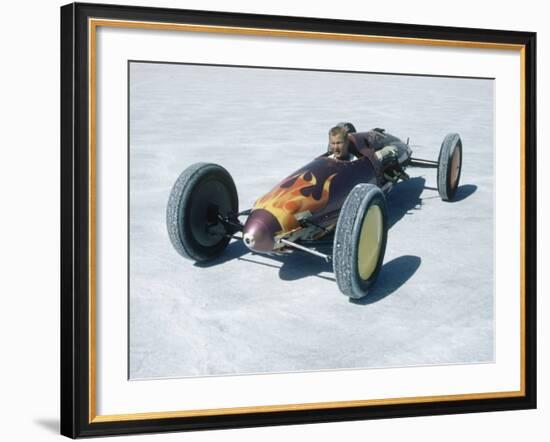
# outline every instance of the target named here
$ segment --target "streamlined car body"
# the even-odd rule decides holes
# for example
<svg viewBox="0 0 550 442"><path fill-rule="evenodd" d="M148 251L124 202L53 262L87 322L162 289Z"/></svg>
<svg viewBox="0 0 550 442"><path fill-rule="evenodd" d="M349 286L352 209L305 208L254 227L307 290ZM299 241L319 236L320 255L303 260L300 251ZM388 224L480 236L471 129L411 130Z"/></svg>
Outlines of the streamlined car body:
<svg viewBox="0 0 550 442"><path fill-rule="evenodd" d="M409 144L379 128L357 133L352 123L339 123L347 132L349 150L352 160L341 160L333 157L329 150L285 177L267 193L259 197L250 209L239 212L236 187L230 174L221 166L210 163L197 163L184 170L174 185L169 199L167 211L167 226L170 239L175 248L182 256L197 261L212 260L222 253L231 238L240 239L252 252L269 254L276 253L304 252L332 262L337 284L342 293L352 298L360 298L366 295L374 283L382 265L388 232L387 210L385 196L398 181L410 179L405 169L410 166L438 168L438 191L444 200L452 200L459 183L462 160L462 143L459 134L448 134L442 143L438 160L432 161L414 158ZM332 244L332 253L320 252L318 245Z"/></svg>

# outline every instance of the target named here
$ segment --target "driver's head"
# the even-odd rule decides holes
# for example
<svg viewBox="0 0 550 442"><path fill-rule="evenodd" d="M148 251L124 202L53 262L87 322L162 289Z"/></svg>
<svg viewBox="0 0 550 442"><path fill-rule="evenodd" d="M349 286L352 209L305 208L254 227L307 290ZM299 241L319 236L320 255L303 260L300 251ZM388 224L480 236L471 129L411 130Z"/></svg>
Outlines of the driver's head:
<svg viewBox="0 0 550 442"><path fill-rule="evenodd" d="M349 147L349 143L348 134L346 129L337 126L330 129L329 134L329 143L331 154L333 154L336 159L344 160L348 158Z"/></svg>

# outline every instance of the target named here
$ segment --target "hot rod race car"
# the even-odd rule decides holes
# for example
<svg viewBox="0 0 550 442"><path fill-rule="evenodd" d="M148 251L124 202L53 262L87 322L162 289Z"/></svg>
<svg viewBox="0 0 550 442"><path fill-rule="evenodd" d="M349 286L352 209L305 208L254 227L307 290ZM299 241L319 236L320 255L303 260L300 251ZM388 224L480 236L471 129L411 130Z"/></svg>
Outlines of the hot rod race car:
<svg viewBox="0 0 550 442"><path fill-rule="evenodd" d="M452 200L459 183L462 161L462 142L458 134L452 132L444 138L437 161L414 158L409 144L379 128L364 132L357 132L351 123L339 123L348 132L349 152L357 159L345 161L334 158L327 151L285 178L270 191L256 200L252 208L239 212L237 190L232 178L224 167L210 163L193 164L183 171L172 188L167 207L167 229L172 244L181 255L195 261L210 260L220 255L233 237L241 240L252 252L269 254L301 251L332 262L336 281L341 292L352 298L360 298L366 295L376 280L384 258L388 229L388 219L385 195L400 181L409 179L406 169L410 166L437 168L437 186L441 198L446 201ZM327 242L327 237L333 246L331 255L319 251L319 245ZM390 151L390 155L379 154Z"/></svg>

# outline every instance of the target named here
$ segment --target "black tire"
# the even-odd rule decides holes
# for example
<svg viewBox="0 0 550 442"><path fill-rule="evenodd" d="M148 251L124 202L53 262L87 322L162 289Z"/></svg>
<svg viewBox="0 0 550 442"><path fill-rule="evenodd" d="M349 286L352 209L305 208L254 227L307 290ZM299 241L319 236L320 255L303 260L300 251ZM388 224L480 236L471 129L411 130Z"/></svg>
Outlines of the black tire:
<svg viewBox="0 0 550 442"><path fill-rule="evenodd" d="M388 223L387 208L384 193L374 184L358 184L352 190L346 199L341 210L335 231L333 254L333 269L339 289L346 296L356 299L364 297L377 279L384 257L387 239Z"/></svg>
<svg viewBox="0 0 550 442"><path fill-rule="evenodd" d="M215 258L221 254L227 245L230 239L224 226L217 219L216 214L226 215L231 212L238 212L238 196L234 182L230 174L221 166L210 163L196 163L184 170L176 181L171 191L167 207L167 228L170 239L174 247L183 257L196 261L204 261Z"/></svg>
<svg viewBox="0 0 550 442"><path fill-rule="evenodd" d="M453 199L459 184L462 164L462 142L459 134L451 133L446 136L443 141L440 150L438 162L437 183L440 196L444 201L450 201Z"/></svg>

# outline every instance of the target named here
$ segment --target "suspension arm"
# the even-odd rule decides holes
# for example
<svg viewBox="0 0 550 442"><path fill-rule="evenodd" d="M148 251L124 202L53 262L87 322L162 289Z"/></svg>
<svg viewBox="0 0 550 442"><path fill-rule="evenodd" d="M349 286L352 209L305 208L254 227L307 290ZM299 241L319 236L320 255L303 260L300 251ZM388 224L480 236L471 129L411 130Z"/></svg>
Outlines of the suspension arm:
<svg viewBox="0 0 550 442"><path fill-rule="evenodd" d="M280 239L280 242L290 247L292 247L305 252L322 258L329 262L333 259L331 255L324 254L315 250L308 248L288 240L284 239Z"/></svg>

